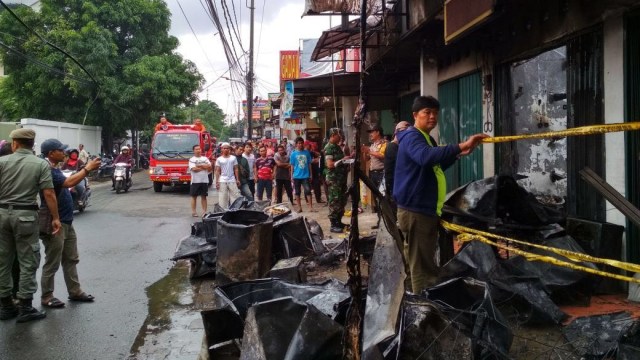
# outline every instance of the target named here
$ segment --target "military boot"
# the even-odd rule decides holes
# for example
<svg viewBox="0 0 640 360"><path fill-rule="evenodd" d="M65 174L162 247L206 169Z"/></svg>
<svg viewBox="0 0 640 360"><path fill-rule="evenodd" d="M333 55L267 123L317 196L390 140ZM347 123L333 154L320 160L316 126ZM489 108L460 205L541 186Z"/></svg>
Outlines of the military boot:
<svg viewBox="0 0 640 360"><path fill-rule="evenodd" d="M15 305L11 296L8 297L0 298L0 320L6 320L14 318L18 315L18 309Z"/></svg>
<svg viewBox="0 0 640 360"><path fill-rule="evenodd" d="M46 317L46 313L43 311L39 311L32 306L32 299L21 299L18 308L18 316L16 321L19 323L22 323L30 321L42 319Z"/></svg>
<svg viewBox="0 0 640 360"><path fill-rule="evenodd" d="M337 233L342 233L344 228L343 224L338 220L331 219L331 223L330 232Z"/></svg>

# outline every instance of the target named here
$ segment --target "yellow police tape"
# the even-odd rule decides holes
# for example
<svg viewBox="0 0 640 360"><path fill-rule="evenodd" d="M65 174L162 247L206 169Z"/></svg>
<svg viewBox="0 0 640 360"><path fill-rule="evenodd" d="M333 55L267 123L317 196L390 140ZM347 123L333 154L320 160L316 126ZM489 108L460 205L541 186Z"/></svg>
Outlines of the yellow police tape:
<svg viewBox="0 0 640 360"><path fill-rule="evenodd" d="M630 282L640 283L640 279L636 279L632 277L611 273L556 259L550 256L535 254L508 245L500 244L488 238L493 238L505 241L529 246L549 251L565 257L574 262L578 262L582 261L596 263L604 264L621 269L636 272L640 272L640 265L628 263L610 259L604 259L595 257L585 254L522 241L501 236L451 223L441 220L440 222L445 229L459 233L457 239L464 242L475 240L506 250L525 257L528 261L541 261L551 263L555 265L569 268L602 276Z"/></svg>
<svg viewBox="0 0 640 360"><path fill-rule="evenodd" d="M482 140L483 143L493 143L506 142L524 139L554 138L561 137L598 134L613 132L640 130L640 122L629 122L627 123L619 123L599 125L582 126L564 130L530 134L506 136L489 137Z"/></svg>

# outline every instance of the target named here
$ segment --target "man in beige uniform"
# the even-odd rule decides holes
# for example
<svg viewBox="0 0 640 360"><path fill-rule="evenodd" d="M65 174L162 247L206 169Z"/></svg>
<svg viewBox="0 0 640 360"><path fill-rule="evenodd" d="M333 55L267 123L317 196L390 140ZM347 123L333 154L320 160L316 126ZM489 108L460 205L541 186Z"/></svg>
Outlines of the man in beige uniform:
<svg viewBox="0 0 640 360"><path fill-rule="evenodd" d="M29 129L18 129L11 132L13 154L0 158L0 320L7 320L17 316L17 323L45 318L46 314L32 307L33 294L37 291L36 274L39 265L38 218L37 196L41 190L52 216L52 228L55 233L61 228L49 164L44 160L33 155L35 132ZM12 284L11 267L16 256L20 264L20 277L18 294L19 304L16 308L12 298Z"/></svg>

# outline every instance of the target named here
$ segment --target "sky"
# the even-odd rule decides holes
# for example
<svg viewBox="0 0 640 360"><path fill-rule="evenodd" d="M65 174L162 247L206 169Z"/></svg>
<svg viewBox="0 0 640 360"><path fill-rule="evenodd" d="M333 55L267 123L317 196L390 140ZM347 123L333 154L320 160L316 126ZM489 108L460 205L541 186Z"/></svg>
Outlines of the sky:
<svg viewBox="0 0 640 360"><path fill-rule="evenodd" d="M339 17L323 16L308 16L301 18L304 8L305 0L254 0L254 69L256 81L254 96L267 97L267 93L279 91L279 51L284 50L298 50L301 39L320 38L322 31L339 24ZM200 99L208 99L217 103L224 113L237 120L238 102L246 98L246 90L243 86L225 79L221 76L229 77L227 62L219 35L205 8L203 0L165 0L172 14L171 34L179 39L180 44L177 50L184 58L193 61L206 80L206 89L199 94ZM233 1L240 26L239 33L245 50L249 50L250 16L248 5L251 0L225 0L231 10ZM214 0L219 9L221 0Z"/></svg>

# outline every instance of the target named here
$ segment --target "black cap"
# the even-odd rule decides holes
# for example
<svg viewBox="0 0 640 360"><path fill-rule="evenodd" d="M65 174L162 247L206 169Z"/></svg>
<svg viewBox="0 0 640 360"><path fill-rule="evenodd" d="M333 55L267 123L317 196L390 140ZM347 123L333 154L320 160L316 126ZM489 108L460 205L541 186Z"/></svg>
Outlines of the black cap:
<svg viewBox="0 0 640 360"><path fill-rule="evenodd" d="M43 141L41 145L41 153L45 155L46 156L52 151L57 150L61 150L63 151L67 149L68 145L66 145L62 144L59 140L55 139L48 139L44 141Z"/></svg>
<svg viewBox="0 0 640 360"><path fill-rule="evenodd" d="M374 125L368 130L366 131L369 132L377 131L381 134L379 135L383 135L383 128L379 125Z"/></svg>

